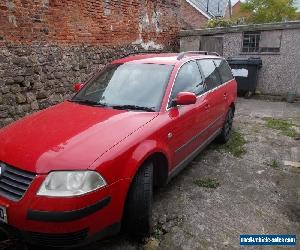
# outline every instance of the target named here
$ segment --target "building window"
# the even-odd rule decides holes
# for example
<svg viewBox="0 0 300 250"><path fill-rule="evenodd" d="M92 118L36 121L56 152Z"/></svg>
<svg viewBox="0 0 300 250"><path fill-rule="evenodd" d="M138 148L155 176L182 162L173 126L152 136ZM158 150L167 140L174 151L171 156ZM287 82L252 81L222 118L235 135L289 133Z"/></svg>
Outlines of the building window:
<svg viewBox="0 0 300 250"><path fill-rule="evenodd" d="M259 48L260 46L260 52L263 52L276 53L280 52L281 43L282 35L282 31L275 30L273 31L265 31L261 32L260 43Z"/></svg>
<svg viewBox="0 0 300 250"><path fill-rule="evenodd" d="M259 52L259 46L260 36L260 32L245 32L244 34L243 41L243 45L242 52Z"/></svg>
<svg viewBox="0 0 300 250"><path fill-rule="evenodd" d="M243 43L242 52L249 53L265 53L263 52L272 53L276 53L280 52L282 33L281 31L263 31L261 32L245 32L243 38Z"/></svg>

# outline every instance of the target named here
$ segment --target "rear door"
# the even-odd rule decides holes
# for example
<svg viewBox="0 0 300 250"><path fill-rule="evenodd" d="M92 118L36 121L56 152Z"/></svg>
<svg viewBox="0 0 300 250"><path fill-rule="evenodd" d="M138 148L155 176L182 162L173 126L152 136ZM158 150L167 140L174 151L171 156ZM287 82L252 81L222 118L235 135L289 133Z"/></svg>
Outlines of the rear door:
<svg viewBox="0 0 300 250"><path fill-rule="evenodd" d="M218 71L213 59L201 59L197 61L197 62L202 72L205 79L205 84L208 91L206 98L209 105L209 122L210 120L209 127L209 133L211 134L217 130L223 123L224 109L224 98L223 94L219 90L222 82Z"/></svg>
<svg viewBox="0 0 300 250"><path fill-rule="evenodd" d="M233 99L229 96L232 92L232 88L230 85L230 84L233 80L234 79L230 68L226 60L222 59L215 59L214 61L218 70L222 82L222 86L220 89L221 93L222 92L224 100L224 108L223 112L227 113L230 100Z"/></svg>

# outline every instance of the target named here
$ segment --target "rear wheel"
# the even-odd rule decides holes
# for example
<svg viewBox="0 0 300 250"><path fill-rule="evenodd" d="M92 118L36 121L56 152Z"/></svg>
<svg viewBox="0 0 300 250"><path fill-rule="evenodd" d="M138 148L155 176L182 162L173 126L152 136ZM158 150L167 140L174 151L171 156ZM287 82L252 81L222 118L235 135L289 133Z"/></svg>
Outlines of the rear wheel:
<svg viewBox="0 0 300 250"><path fill-rule="evenodd" d="M232 108L231 107L227 114L227 116L222 129L221 133L218 138L218 141L221 143L225 143L229 140L232 133L232 127L234 115L234 109Z"/></svg>
<svg viewBox="0 0 300 250"><path fill-rule="evenodd" d="M124 216L124 230L133 236L141 238L141 237L145 237L150 235L152 227L152 211L153 189L153 162L147 162L139 169L136 175L133 180L132 184L130 188L125 206Z"/></svg>

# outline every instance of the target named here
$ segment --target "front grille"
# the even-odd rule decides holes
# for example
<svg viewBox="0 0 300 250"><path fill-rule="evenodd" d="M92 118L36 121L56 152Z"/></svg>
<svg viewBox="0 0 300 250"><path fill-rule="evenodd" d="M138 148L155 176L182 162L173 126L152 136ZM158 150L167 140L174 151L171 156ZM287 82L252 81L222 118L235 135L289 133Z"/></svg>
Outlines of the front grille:
<svg viewBox="0 0 300 250"><path fill-rule="evenodd" d="M80 231L70 233L60 234L49 234L45 233L29 232L24 233L25 238L36 245L52 246L57 247L70 246L78 244L83 243L86 238L87 238L88 230L89 229L85 229Z"/></svg>
<svg viewBox="0 0 300 250"><path fill-rule="evenodd" d="M0 167L1 171L0 176L0 196L2 196L14 201L17 201L21 199L29 187L31 183L35 177L35 174L22 170L15 168L4 163L0 163Z"/></svg>

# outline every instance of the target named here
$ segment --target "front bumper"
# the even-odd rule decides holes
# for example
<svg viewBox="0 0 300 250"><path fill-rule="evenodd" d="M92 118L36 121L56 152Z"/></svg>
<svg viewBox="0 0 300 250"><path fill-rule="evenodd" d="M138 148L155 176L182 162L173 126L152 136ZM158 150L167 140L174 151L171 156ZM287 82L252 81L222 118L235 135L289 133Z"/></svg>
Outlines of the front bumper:
<svg viewBox="0 0 300 250"><path fill-rule="evenodd" d="M33 245L44 246L58 247L75 246L79 246L88 244L94 241L102 239L116 234L120 231L121 223L116 223L109 226L103 229L97 233L92 236L88 236L88 229L84 229L80 231L62 234L47 233L31 232L21 231L13 227L6 224L1 223L0 226L1 230L5 232L10 238L16 238L24 242L29 243Z"/></svg>
<svg viewBox="0 0 300 250"><path fill-rule="evenodd" d="M129 179L120 180L101 189L82 196L69 198L36 196L36 192L46 176L37 176L21 200L16 202L0 196L0 206L6 207L8 221L7 225L2 223L0 227L6 230L15 231L17 236L28 242L41 245L59 246L76 245L89 242L94 239L104 238L118 232L122 218L125 199L130 183Z"/></svg>

